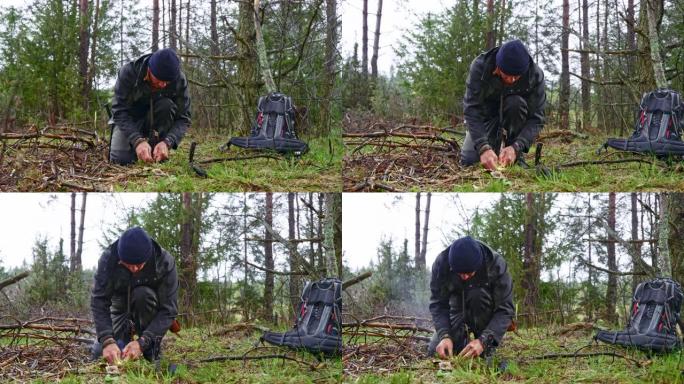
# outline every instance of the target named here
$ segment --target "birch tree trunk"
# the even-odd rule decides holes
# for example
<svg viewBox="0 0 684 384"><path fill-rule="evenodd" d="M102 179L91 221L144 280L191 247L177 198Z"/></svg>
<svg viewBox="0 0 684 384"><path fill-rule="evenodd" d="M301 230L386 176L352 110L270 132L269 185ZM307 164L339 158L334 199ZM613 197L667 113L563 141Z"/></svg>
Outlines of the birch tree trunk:
<svg viewBox="0 0 684 384"><path fill-rule="evenodd" d="M373 47L373 54L371 60L371 67L372 71L371 73L372 81L374 84L377 80L378 74L377 64L379 52L379 47L380 31L383 0L378 0L378 8L376 16L376 22L375 35Z"/></svg>
<svg viewBox="0 0 684 384"><path fill-rule="evenodd" d="M669 246L670 221L669 198L669 194L664 192L659 194L660 208L658 230L659 235L658 240L658 246L659 252L657 272L658 273L663 276L670 277L672 276L672 270Z"/></svg>
<svg viewBox="0 0 684 384"><path fill-rule="evenodd" d="M663 10L663 0L646 0L646 7L648 22L648 34L650 50L650 56L652 63L655 82L658 88L666 88L668 84L663 65L661 51L661 44L659 36L659 23Z"/></svg>
<svg viewBox="0 0 684 384"><path fill-rule="evenodd" d="M254 0L253 17L256 36L256 49L260 67L262 78L268 93L274 92L277 90L271 71L266 48L262 33L261 24L258 18L259 6L260 0Z"/></svg>

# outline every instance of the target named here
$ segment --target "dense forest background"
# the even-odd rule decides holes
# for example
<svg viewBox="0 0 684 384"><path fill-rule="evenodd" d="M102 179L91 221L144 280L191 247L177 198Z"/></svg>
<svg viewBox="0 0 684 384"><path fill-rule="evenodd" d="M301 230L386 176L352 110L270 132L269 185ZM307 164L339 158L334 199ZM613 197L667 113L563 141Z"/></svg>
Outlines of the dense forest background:
<svg viewBox="0 0 684 384"><path fill-rule="evenodd" d="M341 276L341 195L317 193L255 194L184 194L160 194L142 206L122 213L118 225L104 229L97 242L104 248L117 239L124 230L135 225L142 226L158 243L175 257L181 286L179 293L179 319L185 326L212 321L224 324L255 321L262 324L291 326L305 280ZM90 318L90 290L95 270L84 270L82 266L83 223L87 210L87 192L71 195L71 230L68 239L60 238L56 244L43 235L37 235L33 248L32 261L18 268L7 269L0 266L0 282L23 271L31 272L27 278L3 290L0 306L1 312L20 320L49 313L53 316L62 313Z"/></svg>
<svg viewBox="0 0 684 384"><path fill-rule="evenodd" d="M415 198L415 214L405 218L408 224L415 222L415 249L409 249L408 239L384 238L377 245L377 253L368 266L356 272L373 272L373 277L350 288L352 300L347 301L346 310L361 319L381 314L404 315L429 317L428 309L430 265L426 265L426 245L429 236L439 238L445 248L456 238L469 235L485 242L505 258L514 283L514 298L518 323L529 326L554 323L563 325L576 321L599 322L611 326L624 325L633 290L638 282L657 276L671 276L680 283L684 277L684 245L680 231L684 224L683 195L671 193L556 194L552 193L500 194L494 203L477 208L467 207L454 195L449 205L460 224L452 228L438 228L430 221L431 193L416 193ZM411 201L410 194L395 198Z"/></svg>
<svg viewBox="0 0 684 384"><path fill-rule="evenodd" d="M193 107L193 133L245 134L249 129L259 96L276 89L291 95L298 109L301 122L300 131L308 137L329 135L340 114L337 103L339 26L336 0L292 1L177 0L152 0L143 2L128 0L28 0L24 7L0 7L0 133L30 125L54 124L60 122L83 125L87 129L106 126L106 114L103 106L110 99L118 68L141 55L165 47L175 48L182 59L182 67L189 80Z"/></svg>
<svg viewBox="0 0 684 384"><path fill-rule="evenodd" d="M469 66L477 55L516 37L525 42L533 59L545 71L547 91L547 124L555 128L582 132L593 131L624 135L630 132L642 93L660 87L671 87L681 92L684 88L684 3L680 0L646 0L640 1L590 0L544 2L511 0L455 1L442 11L410 19L400 44L391 48L384 44L381 34L383 0L363 0L362 15L363 32L351 55L345 58L342 73L342 105L345 110L370 110L380 118L398 119L417 118L428 122L458 124L462 122L462 103ZM377 58L382 50L393 49L400 60L387 74L377 70ZM385 1L385 7L394 5Z"/></svg>

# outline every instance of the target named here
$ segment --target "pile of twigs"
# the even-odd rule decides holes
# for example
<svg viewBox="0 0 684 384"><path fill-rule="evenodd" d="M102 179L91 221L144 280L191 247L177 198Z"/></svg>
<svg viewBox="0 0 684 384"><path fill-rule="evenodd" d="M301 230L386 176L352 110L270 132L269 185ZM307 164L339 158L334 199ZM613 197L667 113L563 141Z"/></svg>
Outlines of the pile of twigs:
<svg viewBox="0 0 684 384"><path fill-rule="evenodd" d="M460 147L454 135L463 134L451 127L440 128L429 125L424 125L397 123L395 124L367 119L357 119L347 116L343 123L344 130L343 137L347 150L344 160L344 191L371 191L375 190L400 191L409 186L425 186L446 185L469 178L468 175L464 175L458 161Z"/></svg>
<svg viewBox="0 0 684 384"><path fill-rule="evenodd" d="M429 337L432 331L427 325L430 320L416 318L385 315L365 320L352 322L343 324L344 333L347 338L344 346L343 357L345 375L357 376L364 373L386 373L393 372L403 369L413 369L417 363L425 359Z"/></svg>
<svg viewBox="0 0 684 384"><path fill-rule="evenodd" d="M94 340L94 332L89 329L90 321L86 319L70 318L43 317L23 322L16 320L8 323L8 318L4 318L0 328L0 341L4 347L0 349L0 381L8 380L25 381L36 379L51 381L57 380L70 372L77 372L89 359L88 347Z"/></svg>
<svg viewBox="0 0 684 384"><path fill-rule="evenodd" d="M142 176L141 170L126 170L126 168L108 163L108 142L95 132L68 125L56 125L42 128L29 127L22 133L0 133L0 167L3 171L0 175L0 191L56 191L67 190L90 191L110 191L114 184L129 177Z"/></svg>

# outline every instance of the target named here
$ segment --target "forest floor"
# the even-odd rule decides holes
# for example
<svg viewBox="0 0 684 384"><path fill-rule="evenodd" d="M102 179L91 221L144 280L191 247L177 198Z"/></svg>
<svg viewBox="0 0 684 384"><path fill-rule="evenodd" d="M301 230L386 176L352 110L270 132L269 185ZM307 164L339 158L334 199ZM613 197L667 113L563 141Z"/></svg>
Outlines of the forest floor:
<svg viewBox="0 0 684 384"><path fill-rule="evenodd" d="M7 133L0 135L0 169L7 170L0 173L0 191L68 191L72 190L93 191L167 191L171 192L200 191L341 191L341 161L343 149L338 129L328 137L306 139L310 148L309 152L298 158L287 158L274 153L250 151L232 147L226 152L219 151L219 147L228 141L228 136L188 134L177 150L172 151L169 162L151 165L140 162L126 167L110 164L107 160L108 147L107 140L100 135L73 127L61 126L39 131L34 130L20 134ZM198 142L194 155L194 163L208 175L204 178L197 174L189 164L190 146L193 141Z"/></svg>
<svg viewBox="0 0 684 384"><path fill-rule="evenodd" d="M518 165L489 172L480 166L464 167L459 166L459 153L466 129L462 126L441 128L415 121L386 121L363 113L348 113L343 121L343 138L345 149L343 161L343 191L426 191L493 192L518 191L534 192L549 191L641 191L684 190L684 162L659 160L652 156L609 150L597 155L597 151L608 137L602 133L580 134L568 131L561 131L549 126L545 127L536 143L542 143L539 167L535 167L535 150L540 146L533 146L525 159L530 168L526 169Z"/></svg>
<svg viewBox="0 0 684 384"><path fill-rule="evenodd" d="M260 345L256 347L261 331L251 328L228 326L214 326L181 330L180 337L169 334L164 340L161 363L158 370L154 364L144 360L124 362L118 366L117 372L108 371L104 360L90 362L87 344L69 344L62 339L13 342L8 338L0 338L0 345L9 346L0 352L0 381L43 383L54 382L60 379L62 383L259 383L336 383L342 381L342 364L340 358L318 361L312 354L291 351L285 348ZM218 356L235 356L238 360L228 361L202 362L201 360ZM278 354L287 358L274 358L243 360L243 356L253 357ZM175 372L171 373L169 368L175 366ZM23 349L20 354L14 349Z"/></svg>
<svg viewBox="0 0 684 384"><path fill-rule="evenodd" d="M664 355L649 356L643 352L594 343L592 338L594 332L591 328L572 331L562 334L558 326L517 330L517 334L508 332L490 365L483 359L468 359L456 357L446 361L425 357L427 342L408 339L376 338L365 339L364 344L346 345L343 359L345 363L345 382L369 384L382 383L402 384L415 383L487 383L510 382L553 383L641 383L645 382L662 383L679 383L683 381L682 371L684 367L681 352ZM498 368L503 360L507 362L507 368L503 371Z"/></svg>

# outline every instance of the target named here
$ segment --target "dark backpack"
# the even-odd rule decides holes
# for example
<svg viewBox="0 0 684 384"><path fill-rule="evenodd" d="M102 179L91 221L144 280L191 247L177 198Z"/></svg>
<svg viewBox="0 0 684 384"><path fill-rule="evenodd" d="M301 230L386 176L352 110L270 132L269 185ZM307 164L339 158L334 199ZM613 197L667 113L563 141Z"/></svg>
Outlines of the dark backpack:
<svg viewBox="0 0 684 384"><path fill-rule="evenodd" d="M620 150L654 154L658 156L684 156L684 144L681 139L684 128L684 106L679 93L673 90L663 88L644 94L640 103L640 108L635 125L635 130L631 137L626 139L620 138L609 138L602 148L611 147Z"/></svg>
<svg viewBox="0 0 684 384"><path fill-rule="evenodd" d="M277 333L268 331L263 334L261 340L276 345L305 350L315 354L334 355L341 353L342 346L341 291L342 284L339 279L327 278L314 282L307 283L302 293L300 306L295 325L291 330L284 333Z"/></svg>
<svg viewBox="0 0 684 384"><path fill-rule="evenodd" d="M676 326L679 321L683 295L681 287L676 281L668 278L659 278L646 282L640 283L635 291L632 303L631 312L627 327L624 331L609 331L601 330L596 334L595 339L608 343L637 348L644 350L656 352L669 352L675 349L681 348L682 344L676 333Z"/></svg>
<svg viewBox="0 0 684 384"><path fill-rule="evenodd" d="M257 112L249 137L232 137L227 144L227 146L233 145L244 148L255 149L267 149L274 150L281 153L292 153L296 155L302 155L308 151L308 145L304 142L298 139L295 130L295 111L292 102L291 97L281 93L271 93L266 96L260 97L257 108Z"/></svg>

